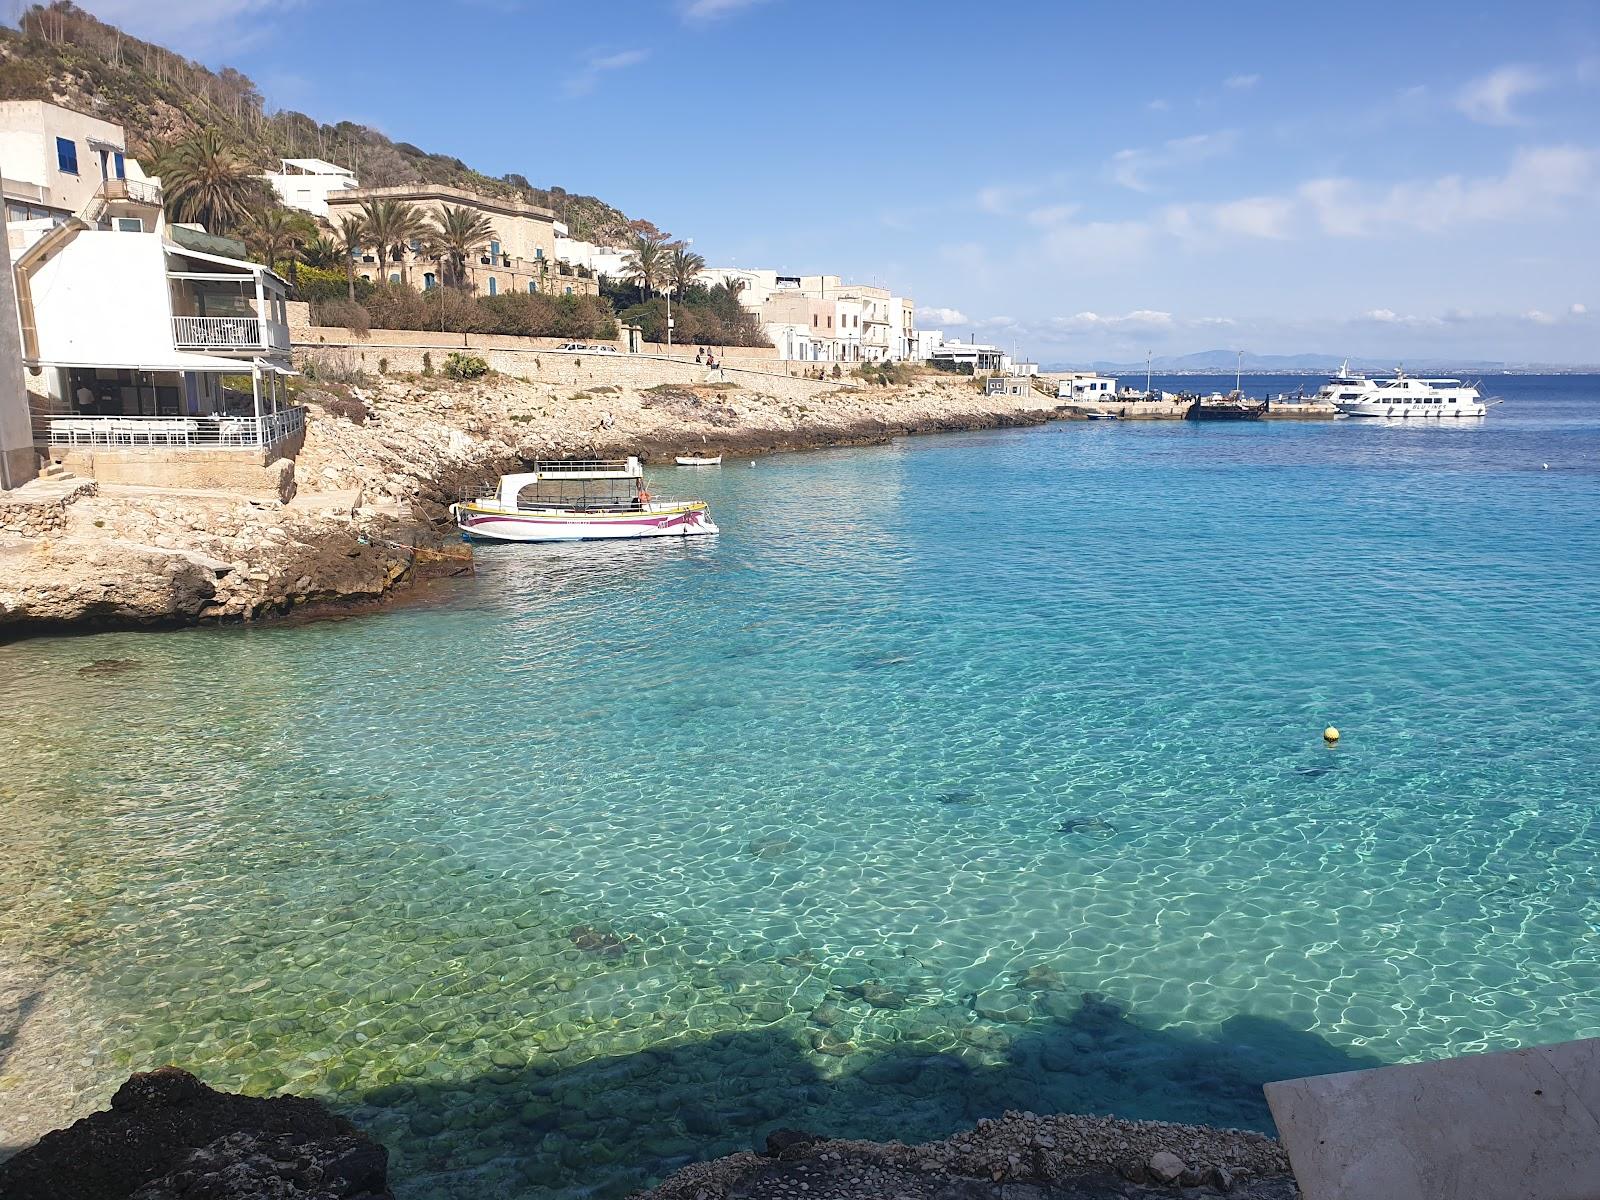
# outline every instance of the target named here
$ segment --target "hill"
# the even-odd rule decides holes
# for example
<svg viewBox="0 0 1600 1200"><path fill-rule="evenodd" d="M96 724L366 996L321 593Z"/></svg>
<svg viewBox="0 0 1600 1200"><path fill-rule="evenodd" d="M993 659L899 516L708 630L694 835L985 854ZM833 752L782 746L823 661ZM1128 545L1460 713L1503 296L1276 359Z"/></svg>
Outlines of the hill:
<svg viewBox="0 0 1600 1200"><path fill-rule="evenodd" d="M557 186L535 187L520 173L493 178L472 169L456 157L427 151L351 121L328 125L295 111L265 112L262 93L248 76L228 66L215 71L164 48L131 36L64 0L25 9L16 30L0 27L0 100L47 100L122 124L136 156L202 126L217 129L236 142L244 155L265 171L283 157L322 157L352 168L363 183L374 187L422 181L458 186L495 196L515 197L553 210L577 237L620 244L627 238L629 217L594 196L572 194Z"/></svg>
<svg viewBox="0 0 1600 1200"><path fill-rule="evenodd" d="M1241 368L1248 373L1331 375L1347 361L1354 370L1386 372L1398 366L1395 361L1332 356L1319 354L1271 355L1245 353ZM1218 349L1179 355L1157 355L1151 361L1150 368L1160 374L1232 374L1238 361L1235 351ZM1113 362L1101 360L1079 365L1053 364L1044 367L1047 372L1088 369L1112 375L1142 375L1146 369L1146 362ZM1452 370L1495 371L1505 369L1501 362L1471 361L1416 360L1405 363L1408 369L1414 371Z"/></svg>

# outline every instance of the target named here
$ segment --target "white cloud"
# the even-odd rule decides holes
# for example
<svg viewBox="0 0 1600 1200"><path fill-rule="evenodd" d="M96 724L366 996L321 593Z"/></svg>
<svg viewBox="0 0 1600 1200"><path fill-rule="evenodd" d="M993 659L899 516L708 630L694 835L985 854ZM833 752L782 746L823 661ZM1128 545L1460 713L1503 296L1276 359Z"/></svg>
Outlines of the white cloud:
<svg viewBox="0 0 1600 1200"><path fill-rule="evenodd" d="M1260 81L1260 74L1236 74L1224 80L1224 87L1235 90L1244 90L1252 88Z"/></svg>
<svg viewBox="0 0 1600 1200"><path fill-rule="evenodd" d="M1539 309L1532 309L1522 314L1524 319L1533 323L1545 325L1554 324L1555 318Z"/></svg>
<svg viewBox="0 0 1600 1200"><path fill-rule="evenodd" d="M1146 105L1147 110L1154 112L1163 112L1168 110L1170 106L1167 100L1158 98L1149 101Z"/></svg>
<svg viewBox="0 0 1600 1200"><path fill-rule="evenodd" d="M635 66L649 58L651 52L647 49L632 49L608 54L593 53L585 60L581 69L563 82L563 89L569 97L587 95L595 90L603 74Z"/></svg>
<svg viewBox="0 0 1600 1200"><path fill-rule="evenodd" d="M1226 153L1233 147L1237 137L1233 131L1224 130L1168 140L1159 147L1138 149L1123 149L1114 154L1107 168L1108 175L1114 182L1132 190L1146 192L1154 189L1149 177L1153 173L1191 166Z"/></svg>
<svg viewBox="0 0 1600 1200"><path fill-rule="evenodd" d="M1588 311L1587 306L1582 303L1573 303L1570 307L1569 314L1573 316L1579 317L1587 315Z"/></svg>
<svg viewBox="0 0 1600 1200"><path fill-rule="evenodd" d="M963 326L971 323L966 314L955 308L935 307L922 307L917 310L918 327L930 323L935 326Z"/></svg>
<svg viewBox="0 0 1600 1200"><path fill-rule="evenodd" d="M711 21L725 17L766 2L766 0L688 0L681 8L682 16L686 21L697 22Z"/></svg>
<svg viewBox="0 0 1600 1200"><path fill-rule="evenodd" d="M1027 212L1026 219L1032 225L1047 228L1062 224L1068 220L1079 211L1081 206L1074 204L1059 204L1038 207Z"/></svg>
<svg viewBox="0 0 1600 1200"><path fill-rule="evenodd" d="M1457 176L1397 184L1374 198L1371 186L1348 179L1329 178L1309 181L1298 188L1298 195L1311 212L1322 231L1335 236L1363 236L1394 229L1412 229L1435 233L1465 223L1505 220L1547 214L1567 202L1588 195L1600 177L1600 152L1578 147L1556 146L1518 150L1504 175L1467 179Z"/></svg>
<svg viewBox="0 0 1600 1200"><path fill-rule="evenodd" d="M1294 202L1288 198L1279 196L1262 196L1242 199L1212 206L1209 211L1210 222L1219 232L1259 238L1282 239L1290 237L1290 228L1294 213Z"/></svg>
<svg viewBox="0 0 1600 1200"><path fill-rule="evenodd" d="M1139 309L1120 316L1101 315L1092 311L1084 311L1069 317L1056 317L1049 321L1050 327L1059 333L1074 334L1105 331L1120 332L1149 332L1173 328L1174 320L1172 313L1157 310Z"/></svg>
<svg viewBox="0 0 1600 1200"><path fill-rule="evenodd" d="M1472 120L1486 124L1503 126L1521 123L1513 105L1519 97L1549 87L1549 79L1545 74L1525 65L1511 64L1499 68L1471 81L1458 94L1455 105Z"/></svg>

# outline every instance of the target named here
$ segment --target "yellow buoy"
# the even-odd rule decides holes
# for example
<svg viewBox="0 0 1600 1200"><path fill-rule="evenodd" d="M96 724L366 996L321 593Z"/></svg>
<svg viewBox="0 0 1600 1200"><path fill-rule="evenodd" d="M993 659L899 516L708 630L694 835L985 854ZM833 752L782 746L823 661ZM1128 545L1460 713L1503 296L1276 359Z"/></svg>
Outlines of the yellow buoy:
<svg viewBox="0 0 1600 1200"><path fill-rule="evenodd" d="M1340 734L1337 728L1330 725L1325 728L1323 735L1325 742L1332 744L1339 742Z"/></svg>

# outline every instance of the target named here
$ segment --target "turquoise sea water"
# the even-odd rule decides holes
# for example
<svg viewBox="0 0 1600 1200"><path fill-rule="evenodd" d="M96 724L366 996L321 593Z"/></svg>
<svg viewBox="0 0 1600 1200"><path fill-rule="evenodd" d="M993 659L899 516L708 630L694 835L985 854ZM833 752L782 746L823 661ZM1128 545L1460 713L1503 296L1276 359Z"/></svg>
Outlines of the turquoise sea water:
<svg viewBox="0 0 1600 1200"><path fill-rule="evenodd" d="M417 605L339 622L34 641L0 649L13 692L0 740L0 954L51 976L73 1024L66 1032L109 1091L129 1070L175 1060L222 1087L325 1095L390 1145L402 1196L622 1194L682 1162L747 1147L773 1124L912 1140L1012 1108L1085 1110L1270 1128L1259 1084L1273 1078L1600 1034L1600 380L1516 377L1491 382L1509 401L1484 421L1439 428L1375 423L1085 424L934 438L652 474L655 492L709 496L721 537L626 546L480 547L477 578Z"/></svg>

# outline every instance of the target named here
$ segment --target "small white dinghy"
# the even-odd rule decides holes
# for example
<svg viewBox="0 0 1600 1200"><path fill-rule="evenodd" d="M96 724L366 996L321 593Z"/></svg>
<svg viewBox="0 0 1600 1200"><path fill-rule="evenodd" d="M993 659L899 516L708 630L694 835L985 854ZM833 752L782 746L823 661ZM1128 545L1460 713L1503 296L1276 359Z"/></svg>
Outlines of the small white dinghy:
<svg viewBox="0 0 1600 1200"><path fill-rule="evenodd" d="M675 461L678 466L720 466L722 461L722 455L711 457L688 455L680 455L675 457Z"/></svg>

